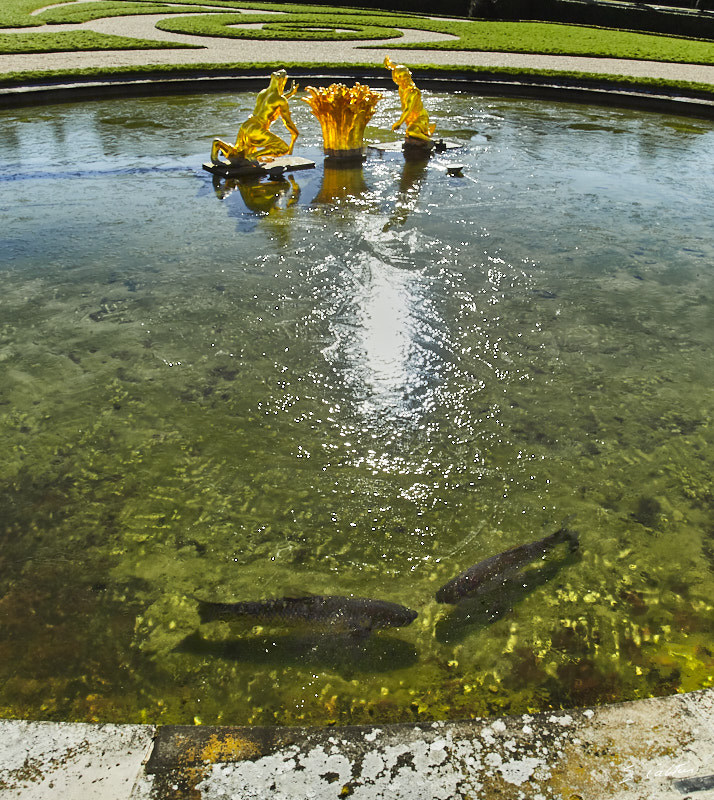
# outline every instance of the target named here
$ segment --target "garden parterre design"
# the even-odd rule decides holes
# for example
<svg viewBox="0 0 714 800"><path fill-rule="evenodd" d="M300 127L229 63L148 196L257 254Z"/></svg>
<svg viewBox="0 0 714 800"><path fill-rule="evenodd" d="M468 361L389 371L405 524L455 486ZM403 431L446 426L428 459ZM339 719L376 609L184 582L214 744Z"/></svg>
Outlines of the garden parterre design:
<svg viewBox="0 0 714 800"><path fill-rule="evenodd" d="M10 0L0 15L0 76L97 71L103 73L133 69L209 69L286 64L363 67L380 65L388 51L413 66L423 65L472 71L510 70L528 72L585 73L600 76L624 76L631 80L688 82L705 88L714 84L714 42L685 40L647 34L548 24L455 19L342 8L337 19L328 7L233 2L218 0L210 4L188 1L180 3L120 0L80 0L47 6L40 0Z"/></svg>

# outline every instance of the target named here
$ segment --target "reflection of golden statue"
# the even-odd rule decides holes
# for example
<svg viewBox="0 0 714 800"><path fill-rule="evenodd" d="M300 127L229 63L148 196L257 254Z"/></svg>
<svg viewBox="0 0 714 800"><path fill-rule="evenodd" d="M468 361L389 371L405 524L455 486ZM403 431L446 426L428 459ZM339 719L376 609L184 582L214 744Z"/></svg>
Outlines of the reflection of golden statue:
<svg viewBox="0 0 714 800"><path fill-rule="evenodd" d="M231 178L223 179L214 176L213 186L217 197L222 200L229 196L233 191L238 190L247 209L256 213L266 215L289 208L298 202L300 195L300 187L290 174L287 178L281 178L263 181L256 177Z"/></svg>
<svg viewBox="0 0 714 800"><path fill-rule="evenodd" d="M354 162L349 166L331 166L326 162L324 170L322 183L318 195L314 198L313 203L318 204L332 204L351 199L358 199L368 191L364 176L362 165L353 166Z"/></svg>
<svg viewBox="0 0 714 800"><path fill-rule="evenodd" d="M428 114L422 104L421 93L414 83L409 69L405 66L395 64L387 55L384 60L384 66L392 71L392 78L398 87L402 112L398 121L391 128L395 132L402 124L406 123L405 131L407 139L416 139L431 144L431 137L435 129L435 124L430 124Z"/></svg>
<svg viewBox="0 0 714 800"><path fill-rule="evenodd" d="M324 153L331 157L347 159L361 157L363 153L363 138L366 125L373 115L381 94L373 91L368 87L357 83L351 89L342 84L333 84L326 88L305 87L311 96L303 99L310 107L314 116L320 121L323 135Z"/></svg>
<svg viewBox="0 0 714 800"><path fill-rule="evenodd" d="M399 183L399 189L394 210L382 231L387 231L396 226L402 226L406 223L410 213L414 210L417 204L422 184L426 176L427 170L428 158L423 155L420 159L406 157Z"/></svg>
<svg viewBox="0 0 714 800"><path fill-rule="evenodd" d="M231 145L219 139L214 140L211 153L211 162L220 163L219 155L224 155L230 162L244 159L254 159L260 161L268 161L276 157L292 154L294 145L299 133L291 118L288 101L299 90L294 81L288 94L283 93L288 77L284 69L272 73L269 86L258 94L253 114L240 128L235 145ZM272 123L281 117L291 136L290 145L269 130Z"/></svg>

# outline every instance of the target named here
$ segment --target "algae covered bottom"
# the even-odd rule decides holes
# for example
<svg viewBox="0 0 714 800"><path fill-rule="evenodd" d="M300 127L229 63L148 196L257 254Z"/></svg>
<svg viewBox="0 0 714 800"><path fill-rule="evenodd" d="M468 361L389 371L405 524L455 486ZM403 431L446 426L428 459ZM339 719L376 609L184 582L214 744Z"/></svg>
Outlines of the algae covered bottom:
<svg viewBox="0 0 714 800"><path fill-rule="evenodd" d="M524 712L693 690L712 685L714 325L714 249L710 228L714 129L710 123L626 111L456 96L424 95L438 135L462 145L463 178L448 175L449 155L407 163L399 152L374 154L354 170L323 168L320 132L305 106L293 111L301 135L294 152L317 161L317 169L258 183L214 179L200 169L214 136L233 131L251 106L252 97L219 96L101 102L0 112L0 372L0 711L6 716L75 720L282 724L384 722ZM359 636L265 619L200 622L199 601L233 603L307 594L388 600L419 612L412 624ZM488 594L459 607L435 602L436 590L477 561L552 533L565 524L579 535L579 550L561 546ZM390 91L367 127L365 141L388 140L399 97Z"/></svg>

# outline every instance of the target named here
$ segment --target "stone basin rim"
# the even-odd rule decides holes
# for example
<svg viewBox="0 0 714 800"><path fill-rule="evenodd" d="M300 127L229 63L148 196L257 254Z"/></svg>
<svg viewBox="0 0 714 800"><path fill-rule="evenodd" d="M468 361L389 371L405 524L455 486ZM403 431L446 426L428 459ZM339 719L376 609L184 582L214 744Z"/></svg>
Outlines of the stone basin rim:
<svg viewBox="0 0 714 800"><path fill-rule="evenodd" d="M550 800L676 800L711 800L714 792L714 687L684 693L595 706L498 717L486 717L462 720L331 727L203 726L0 720L0 797L6 789L22 800L47 800L52 797L80 797L95 800L174 800L197 796L209 800L225 797L284 800L285 796L327 798L357 794L361 799L382 800L394 785L406 800L442 797L445 785L452 784L450 798L490 799L494 790L505 800L524 798L523 789Z"/></svg>
<svg viewBox="0 0 714 800"><path fill-rule="evenodd" d="M449 728L464 730L478 726L491 726L498 722L520 724L525 720L562 726L562 720L572 718L581 721L606 710L619 710L625 713L645 709L651 705L678 701L683 703L705 701L714 705L714 686L689 691L590 706L579 706L513 714L409 722L333 725L274 725L147 723L88 722L0 717L0 723L14 723L30 726L76 726L88 729L134 728L150 731L154 742L169 742L177 736L197 741L232 732L250 732L266 750L314 734L329 736L368 734L372 731L397 734L401 732L445 730ZM148 771L154 771L171 766L175 761L170 754L171 745L162 752L155 751L148 761ZM243 755L217 759L224 763L251 760ZM196 761L199 757L192 751L190 759ZM186 758L182 758L182 764L186 765Z"/></svg>
<svg viewBox="0 0 714 800"><path fill-rule="evenodd" d="M413 68L412 73L422 89L435 92L455 92L493 97L540 100L619 107L684 116L714 119L714 97L703 92L636 87L618 80L616 76L560 79L536 75L510 76L474 76L459 70L432 70ZM76 78L50 79L0 87L0 108L4 108L122 98L153 97L203 93L248 92L263 88L270 75L270 68L260 72L221 74L195 72L178 75L154 75L106 78ZM373 70L290 69L290 78L304 86L306 81L320 86L336 82L367 82L376 89L394 88L389 78Z"/></svg>

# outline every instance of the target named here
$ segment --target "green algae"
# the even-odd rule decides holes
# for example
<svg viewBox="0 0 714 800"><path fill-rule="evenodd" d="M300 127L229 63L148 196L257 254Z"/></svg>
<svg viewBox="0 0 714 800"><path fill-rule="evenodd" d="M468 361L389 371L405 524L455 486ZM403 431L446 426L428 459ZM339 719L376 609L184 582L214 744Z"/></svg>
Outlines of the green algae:
<svg viewBox="0 0 714 800"><path fill-rule="evenodd" d="M524 712L686 691L712 685L711 614L711 264L702 163L711 158L711 129L672 134L674 120L629 112L431 96L434 117L465 145L466 179L447 179L442 159L408 175L400 156L370 159L353 187L336 195L322 168L297 176L299 203L258 216L246 208L239 190L215 194L210 177L199 170L213 136L229 131L250 107L250 98L189 98L6 112L0 203L4 214L0 410L4 458L0 467L0 605L4 667L0 703L9 716L108 721L318 724L401 721ZM360 640L274 626L197 625L196 598L232 601L306 592L392 599L420 611L413 625ZM435 589L469 565L499 550L542 536L570 516L582 545L573 555L558 551L471 608L436 604ZM319 159L319 140L308 115L297 116L304 150ZM386 130L399 101L389 94L372 134Z"/></svg>

